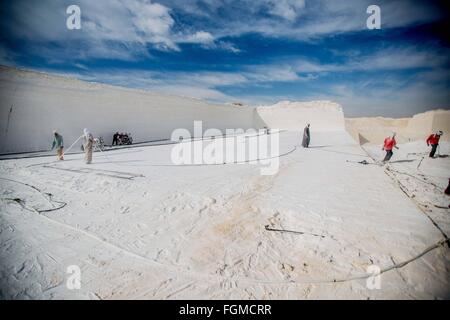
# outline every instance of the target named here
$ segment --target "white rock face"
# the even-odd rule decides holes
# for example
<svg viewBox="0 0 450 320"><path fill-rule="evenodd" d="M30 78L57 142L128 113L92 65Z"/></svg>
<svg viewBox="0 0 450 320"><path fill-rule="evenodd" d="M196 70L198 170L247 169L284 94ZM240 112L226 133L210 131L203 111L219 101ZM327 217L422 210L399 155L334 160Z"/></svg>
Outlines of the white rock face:
<svg viewBox="0 0 450 320"><path fill-rule="evenodd" d="M104 84L86 82L67 77L0 67L0 150L0 154L49 150L52 140L52 131L57 129L64 137L66 148L80 136L84 128L88 128L96 137L102 136L107 144L111 144L112 136L116 131L131 133L135 142L169 139L174 129L185 128L192 132L194 121L203 120L203 131L209 128L226 129L243 129L268 127L273 129L302 130L306 124L310 122L312 131L341 131L345 128L343 111L339 104L329 101L295 102L283 101L271 106L258 107L210 104L201 100L192 98L157 94L148 91L128 89Z"/></svg>
<svg viewBox="0 0 450 320"><path fill-rule="evenodd" d="M448 141L450 133L450 110L433 110L427 112L414 115L410 120L407 128L407 132L411 137L416 138L422 138L440 130L444 132L443 139Z"/></svg>
<svg viewBox="0 0 450 320"><path fill-rule="evenodd" d="M202 119L204 129L211 128L223 129L232 128L251 128L253 124L254 108L210 104L197 99L157 94L140 90L127 89L103 84L85 82L69 78L1 67L0 72L0 153L26 152L48 150L52 141L52 131L56 129L64 136L65 144L68 146L82 134L83 128L87 128L96 136L103 136L106 143L111 143L112 136L116 131L132 133L135 142L163 139L168 139L175 128L186 128L192 132L194 121Z"/></svg>
<svg viewBox="0 0 450 320"><path fill-rule="evenodd" d="M342 108L339 104L329 101L294 102L286 101L282 101L272 106L262 106L257 108L257 113L263 122L267 124L269 128L274 128L290 130L296 130L303 129L310 122L312 131L341 131L345 130L345 122Z"/></svg>
<svg viewBox="0 0 450 320"><path fill-rule="evenodd" d="M440 130L445 132L440 141L449 141L450 131L450 110L432 110L424 113L417 114L410 118L406 118L396 119L379 117L359 118L354 118L346 119L346 127L348 132L358 141L362 144L381 144L387 136L391 135L393 131L397 133L397 142L404 143L414 141L422 141L423 144L426 138L431 134Z"/></svg>

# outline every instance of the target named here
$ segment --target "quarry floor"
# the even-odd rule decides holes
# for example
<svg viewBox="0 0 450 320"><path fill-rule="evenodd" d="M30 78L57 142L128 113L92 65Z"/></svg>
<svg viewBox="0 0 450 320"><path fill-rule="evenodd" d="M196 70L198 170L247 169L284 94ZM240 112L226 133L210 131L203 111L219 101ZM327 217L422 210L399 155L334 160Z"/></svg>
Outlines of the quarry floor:
<svg viewBox="0 0 450 320"><path fill-rule="evenodd" d="M449 198L443 192L447 185L450 171L450 158L427 159L424 142L401 145L388 166L358 164L364 159L370 163L383 156L379 146L360 148L345 132L313 132L310 149L299 148L300 132L283 132L280 136L280 168L276 175L262 176L258 165L249 163L199 166L173 166L169 160L173 145L146 146L94 154L94 164L84 165L81 154L69 155L64 162L56 162L53 157L0 161L0 298L5 299L435 299L450 298L450 252L445 240L450 231ZM68 273L68 266L78 266L81 272L81 288L72 290L67 284L72 274ZM444 143L439 152L449 154L450 146ZM373 270L382 272L379 277L369 278Z"/></svg>

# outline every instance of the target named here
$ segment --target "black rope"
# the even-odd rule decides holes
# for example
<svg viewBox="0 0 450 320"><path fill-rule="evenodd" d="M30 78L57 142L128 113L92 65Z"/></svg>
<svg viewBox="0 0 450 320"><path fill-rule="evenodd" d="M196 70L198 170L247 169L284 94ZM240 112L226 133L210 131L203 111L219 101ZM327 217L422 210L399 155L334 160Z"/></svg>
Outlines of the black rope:
<svg viewBox="0 0 450 320"><path fill-rule="evenodd" d="M56 203L60 205L49 209L45 209L41 210L33 208L31 209L26 206L24 200L19 198L6 198L6 200L14 201L15 202L19 204L26 209L30 211L35 211L39 213L40 214L46 212L50 212L59 210L63 208L67 205L67 203L62 201L53 200L53 195L49 193L45 193L36 187L32 185L12 179L0 177L1 180L3 180L12 182L26 186L32 189L41 194L43 198L44 198L50 203L51 203L53 207L55 202Z"/></svg>
<svg viewBox="0 0 450 320"><path fill-rule="evenodd" d="M266 225L265 228L265 230L269 231L280 232L290 233L304 235L310 235L322 238L326 238L324 237L326 236L317 234L312 233L297 231L282 229L278 229L272 228L268 225Z"/></svg>

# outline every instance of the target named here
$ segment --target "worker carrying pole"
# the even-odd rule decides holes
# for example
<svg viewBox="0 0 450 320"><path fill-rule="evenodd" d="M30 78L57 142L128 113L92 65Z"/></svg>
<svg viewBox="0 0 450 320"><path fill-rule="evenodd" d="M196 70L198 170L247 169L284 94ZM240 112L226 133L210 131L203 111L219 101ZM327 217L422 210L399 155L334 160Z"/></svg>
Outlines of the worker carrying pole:
<svg viewBox="0 0 450 320"><path fill-rule="evenodd" d="M54 137L54 138L52 146L52 150L56 148L57 155L57 159L60 160L64 160L64 143L63 136L59 134L56 130L53 131Z"/></svg>
<svg viewBox="0 0 450 320"><path fill-rule="evenodd" d="M426 141L427 145L432 147L431 151L429 155L430 158L434 158L434 156L439 145L439 141L444 132L440 131L439 131L434 134L432 134L428 137Z"/></svg>

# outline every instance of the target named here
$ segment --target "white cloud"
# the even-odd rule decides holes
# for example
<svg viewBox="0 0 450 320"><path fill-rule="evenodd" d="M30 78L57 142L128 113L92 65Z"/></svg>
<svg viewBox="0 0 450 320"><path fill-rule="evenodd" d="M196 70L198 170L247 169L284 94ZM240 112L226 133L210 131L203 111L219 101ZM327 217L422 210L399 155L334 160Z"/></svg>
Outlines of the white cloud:
<svg viewBox="0 0 450 320"><path fill-rule="evenodd" d="M283 18L290 21L294 21L299 15L299 11L305 7L305 0L269 0L268 3L270 8L269 11L272 14Z"/></svg>
<svg viewBox="0 0 450 320"><path fill-rule="evenodd" d="M152 2L148 0L123 0L95 1L81 0L79 5L82 9L82 32L78 33L74 32L69 32L83 40L90 39L97 42L104 41L115 41L127 44L131 44L143 46L146 44L152 44L156 47L171 50L180 50L172 38L172 29L174 22L170 14L170 9L160 4Z"/></svg>
<svg viewBox="0 0 450 320"><path fill-rule="evenodd" d="M132 16L132 21L135 28L135 32L142 42L148 42L163 45L170 49L178 50L178 48L172 40L171 37L171 29L174 23L174 21L169 12L170 10L166 7L157 3L153 3L147 0L141 1L135 0L121 1L124 7L123 10L128 10Z"/></svg>
<svg viewBox="0 0 450 320"><path fill-rule="evenodd" d="M375 88L362 88L357 84L348 83L330 88L332 92L331 94L323 94L321 98L331 99L340 103L343 105L346 116L352 117L363 116L378 116L405 117L432 109L445 108L449 109L449 95L446 90L438 85L429 83L425 81L407 82L399 81L398 85Z"/></svg>
<svg viewBox="0 0 450 320"><path fill-rule="evenodd" d="M82 11L82 30L70 32L65 27L67 0L44 0L38 1L16 0L8 5L10 9L0 23L4 32L15 35L19 39L27 39L35 44L37 52L38 46L50 42L63 44L63 49L55 48L50 58L58 58L58 54L71 50L74 56L87 59L92 57L129 60L149 57L148 47L160 50L180 51L180 44L186 43L197 44L206 49L223 50L239 54L240 50L227 37L237 37L247 33L258 33L269 36L306 40L329 35L366 29L365 22L367 18L366 7L373 3L369 0L345 1L305 0L161 0L114 0L102 1L82 0L76 1ZM435 20L440 14L433 6L408 0L400 1L391 1L379 0L382 13L382 28L396 27ZM181 13L197 17L186 22L175 17Z"/></svg>
<svg viewBox="0 0 450 320"><path fill-rule="evenodd" d="M180 51L178 43L190 43L202 45L206 48L221 49L237 52L238 50L231 44L215 39L211 33L201 30L188 33L184 30L174 31L175 22L172 16L170 8L154 1L146 0L114 0L102 1L80 0L76 3L81 7L82 30L68 31L65 22L67 15L65 11L67 4L65 0L50 0L34 1L18 0L9 6L9 18L4 20L2 26L7 33L19 39L25 39L31 43L30 47L37 53L42 48L41 55L52 59L74 56L80 59L99 58L129 60L149 57L148 45L159 50ZM51 50L46 50L46 45L50 42L64 44Z"/></svg>
<svg viewBox="0 0 450 320"><path fill-rule="evenodd" d="M169 71L163 72L136 70L125 70L121 69L102 72L89 72L87 76L82 76L83 79L114 84L122 86L139 88L178 95L183 95L212 100L229 101L233 99L220 91L226 86L262 86L285 82L310 82L330 73L346 73L375 70L375 71L388 70L424 69L420 77L399 77L394 74L387 76L373 78L368 77L353 84L326 85L323 89L324 92L328 91L333 96L355 105L350 99L356 95L354 92L363 92L365 97L371 97L375 99L380 95L390 95L408 86L409 82L436 83L448 83L448 77L442 77L446 73L445 66L447 62L447 55L420 51L415 48L399 48L391 47L366 56L353 52L347 56L347 62L340 64L322 64L317 61L295 58L291 60L262 65L242 65L240 71L228 72L202 71Z"/></svg>
<svg viewBox="0 0 450 320"><path fill-rule="evenodd" d="M249 33L258 33L271 36L281 36L294 39L300 39L304 40L347 32L367 30L366 23L368 16L366 10L368 6L374 4L372 0L357 0L349 1L327 0L194 0L161 0L175 10L199 17L202 23L209 22L208 28L204 30L210 32L216 39L229 36L234 37ZM382 28L403 27L418 23L433 21L444 15L430 3L408 0L397 1L385 0L380 0L376 3L381 7L382 17Z"/></svg>
<svg viewBox="0 0 450 320"><path fill-rule="evenodd" d="M349 55L347 61L339 64L322 64L316 61L305 59L300 59L290 62L296 72L303 73L317 73L340 72L368 71L373 70L377 71L384 70L402 70L420 68L435 68L443 65L448 62L448 54L420 50L414 47L399 48L393 47L389 47L378 51L372 54L355 56L354 51Z"/></svg>
<svg viewBox="0 0 450 320"><path fill-rule="evenodd" d="M240 52L231 38L252 32L277 37L306 40L353 31L365 30L366 9L371 0L352 1L296 0L198 0L114 0L102 1L78 0L82 11L82 31L68 31L65 26L67 0L45 0L37 1L15 0L12 11L0 23L5 32L14 34L18 40L26 39L28 53L46 58L49 64L68 63L72 57L76 62L93 58L128 60L151 58L148 48L176 51L181 50L182 44L189 43L207 49L224 50L236 53ZM323 91L356 110L364 103L389 105L429 103L425 100L439 83L449 84L449 78L445 76L449 52L434 52L414 47L389 47L366 55L359 50L332 52L335 56L339 55L339 63L321 63L318 59L295 57L261 65L239 65L240 72L208 72L204 71L184 72L156 72L125 70L111 70L107 72L87 73L83 64L75 65L86 79L173 94L191 96L211 100L229 101L236 99L223 93L223 86L270 86L276 82L311 82L328 74L374 71L388 71L418 69L426 70L420 77L404 79L396 77L386 77L381 82L378 74L375 79L324 87ZM389 1L379 0L382 11L382 28L398 27L434 20L439 14L422 3L417 4L410 1ZM15 56L0 45L0 61L13 66ZM435 98L429 99L430 104L438 105L448 97L448 88L441 88ZM277 99L276 95L268 99L263 91L260 96L244 97L238 100L253 99L253 105L263 100ZM176 16L181 12L195 15L197 19ZM386 101L385 96L391 97L393 101ZM422 94L409 90L422 90ZM408 93L418 101L408 98ZM294 92L291 97L283 97L296 99Z"/></svg>
<svg viewBox="0 0 450 320"><path fill-rule="evenodd" d="M178 43L188 43L201 45L202 48L219 50L232 52L233 53L239 53L240 51L235 45L230 42L216 39L211 33L203 31L198 31L194 33L186 35L180 35L174 40Z"/></svg>
<svg viewBox="0 0 450 320"><path fill-rule="evenodd" d="M183 40L180 40L180 42L192 43L209 44L213 42L214 40L214 38L211 33L203 31L199 31L191 35L186 36Z"/></svg>
<svg viewBox="0 0 450 320"><path fill-rule="evenodd" d="M248 79L253 82L284 82L295 81L300 80L300 78L292 67L288 65L282 65L275 64L271 65L251 66L246 67L246 71L245 74Z"/></svg>
<svg viewBox="0 0 450 320"><path fill-rule="evenodd" d="M169 8L150 0L114 0L102 1L80 0L76 2L81 9L81 30L67 30L65 22L68 16L65 11L68 4L66 0L47 0L35 1L18 0L8 5L8 16L3 18L0 22L4 32L20 40L27 40L35 54L42 50L40 56L52 59L76 57L80 59L99 58L130 60L142 57L149 57L147 45L164 50L180 50L173 40L172 28L174 24ZM50 43L54 44L50 50L45 47Z"/></svg>

